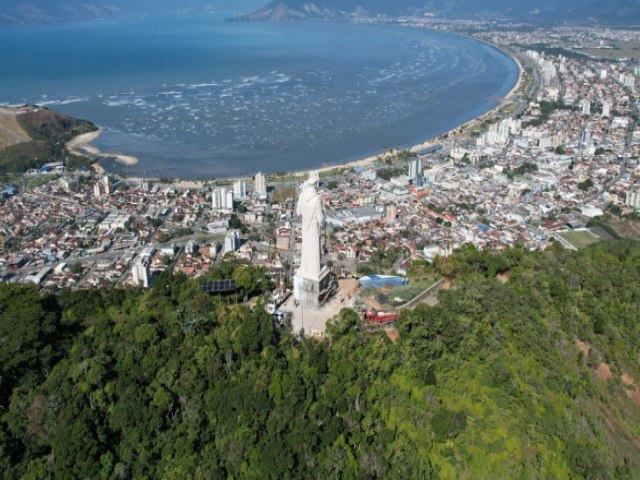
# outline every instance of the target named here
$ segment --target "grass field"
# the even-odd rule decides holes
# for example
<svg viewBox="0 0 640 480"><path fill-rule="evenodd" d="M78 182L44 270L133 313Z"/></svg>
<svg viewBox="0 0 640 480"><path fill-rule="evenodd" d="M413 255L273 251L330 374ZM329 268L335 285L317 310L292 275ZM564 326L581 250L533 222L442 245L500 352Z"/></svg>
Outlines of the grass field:
<svg viewBox="0 0 640 480"><path fill-rule="evenodd" d="M615 60L623 58L628 58L637 60L640 59L640 41L632 41L628 42L613 42L607 46L611 48L596 48L580 50L579 51L595 56L606 59L613 59Z"/></svg>
<svg viewBox="0 0 640 480"><path fill-rule="evenodd" d="M598 238L585 229L580 231L571 231L559 233L560 236L567 241L577 249L585 248L600 241Z"/></svg>

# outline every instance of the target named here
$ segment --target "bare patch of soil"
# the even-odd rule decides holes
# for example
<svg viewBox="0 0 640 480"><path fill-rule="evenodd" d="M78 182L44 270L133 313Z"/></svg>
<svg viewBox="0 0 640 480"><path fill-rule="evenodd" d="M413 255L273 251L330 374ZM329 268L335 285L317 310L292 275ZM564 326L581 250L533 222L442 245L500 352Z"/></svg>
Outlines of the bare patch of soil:
<svg viewBox="0 0 640 480"><path fill-rule="evenodd" d="M626 392L630 399L631 398L636 404L636 405L640 406L640 391L636 390L634 390L626 389Z"/></svg>
<svg viewBox="0 0 640 480"><path fill-rule="evenodd" d="M586 342L581 341L580 339L576 338L575 341L576 346L581 353L586 357L588 357L591 346Z"/></svg>
<svg viewBox="0 0 640 480"><path fill-rule="evenodd" d="M354 296L358 292L359 288L358 280L354 279L342 279L338 281L339 285L339 290L343 293L350 298Z"/></svg>
<svg viewBox="0 0 640 480"><path fill-rule="evenodd" d="M638 405L640 405L640 391L634 380L629 374L625 373L621 377L622 382L625 386L625 390L628 397L634 401Z"/></svg>
<svg viewBox="0 0 640 480"><path fill-rule="evenodd" d="M625 373L621 376L621 379L624 385L630 387L636 387L634 379L629 375L629 374Z"/></svg>
<svg viewBox="0 0 640 480"><path fill-rule="evenodd" d="M510 272L508 271L496 275L496 279L502 283L504 284L508 282L510 278Z"/></svg>
<svg viewBox="0 0 640 480"><path fill-rule="evenodd" d="M608 380L613 377L610 367L607 363L603 362L597 367L596 373L599 379L604 380Z"/></svg>
<svg viewBox="0 0 640 480"><path fill-rule="evenodd" d="M18 109L0 108L0 149L16 144L26 142L31 140L30 137L19 124L16 118L16 114L21 110Z"/></svg>
<svg viewBox="0 0 640 480"><path fill-rule="evenodd" d="M399 338L399 333L395 328L391 327L389 328L385 328L384 330L390 340L394 343L396 343Z"/></svg>

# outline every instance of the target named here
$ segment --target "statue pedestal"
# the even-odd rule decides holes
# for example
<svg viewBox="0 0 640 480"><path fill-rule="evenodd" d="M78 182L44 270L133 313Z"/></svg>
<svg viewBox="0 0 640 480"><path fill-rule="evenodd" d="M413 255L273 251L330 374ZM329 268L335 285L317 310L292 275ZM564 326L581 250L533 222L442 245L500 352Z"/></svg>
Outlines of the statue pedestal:
<svg viewBox="0 0 640 480"><path fill-rule="evenodd" d="M317 279L307 278L297 273L294 277L294 297L303 308L313 310L320 310L323 304L330 296L336 283L332 274L329 268L325 266L321 271Z"/></svg>

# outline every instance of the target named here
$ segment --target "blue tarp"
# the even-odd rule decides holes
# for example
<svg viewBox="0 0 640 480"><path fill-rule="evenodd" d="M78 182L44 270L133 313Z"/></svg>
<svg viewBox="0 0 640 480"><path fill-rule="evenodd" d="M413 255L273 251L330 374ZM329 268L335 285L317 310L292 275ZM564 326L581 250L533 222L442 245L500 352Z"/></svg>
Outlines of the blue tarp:
<svg viewBox="0 0 640 480"><path fill-rule="evenodd" d="M408 280L404 278L397 276L379 275L373 274L359 279L360 285L364 288L379 288L398 287L403 286L408 284Z"/></svg>

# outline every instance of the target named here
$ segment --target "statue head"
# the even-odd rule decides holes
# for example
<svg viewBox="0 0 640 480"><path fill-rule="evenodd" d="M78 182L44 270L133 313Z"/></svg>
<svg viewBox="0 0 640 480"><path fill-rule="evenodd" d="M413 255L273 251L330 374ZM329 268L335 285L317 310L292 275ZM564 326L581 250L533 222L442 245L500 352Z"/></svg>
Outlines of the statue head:
<svg viewBox="0 0 640 480"><path fill-rule="evenodd" d="M309 172L309 176L307 180L304 183L305 186L308 185L312 186L317 187L317 186L319 182L319 176L318 172L314 170Z"/></svg>

